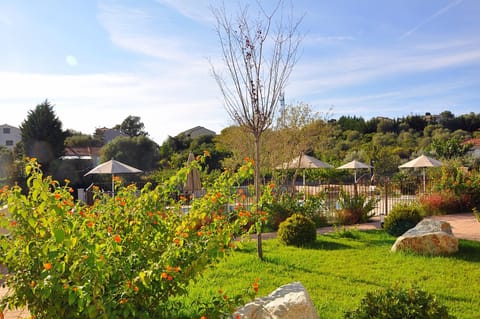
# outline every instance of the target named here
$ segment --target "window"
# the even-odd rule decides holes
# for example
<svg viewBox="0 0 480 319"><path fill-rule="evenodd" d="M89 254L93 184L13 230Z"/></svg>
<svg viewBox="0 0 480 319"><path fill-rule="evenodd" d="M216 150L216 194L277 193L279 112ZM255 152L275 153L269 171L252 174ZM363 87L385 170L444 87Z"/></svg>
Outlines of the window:
<svg viewBox="0 0 480 319"><path fill-rule="evenodd" d="M6 134L10 134L10 132L11 132L9 127L5 127L4 129L3 127L3 133Z"/></svg>
<svg viewBox="0 0 480 319"><path fill-rule="evenodd" d="M13 140L6 140L5 145L8 146L13 146L14 145Z"/></svg>

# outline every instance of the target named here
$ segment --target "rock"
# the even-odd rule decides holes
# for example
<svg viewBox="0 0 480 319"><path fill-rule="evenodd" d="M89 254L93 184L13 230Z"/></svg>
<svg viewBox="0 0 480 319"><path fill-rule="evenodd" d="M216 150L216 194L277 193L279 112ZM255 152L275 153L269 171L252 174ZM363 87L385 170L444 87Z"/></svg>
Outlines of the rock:
<svg viewBox="0 0 480 319"><path fill-rule="evenodd" d="M297 282L278 287L279 288L266 297L258 298L239 309L234 313L233 318L254 319L285 319L289 318L302 319L317 319L319 318L309 294L301 283Z"/></svg>
<svg viewBox="0 0 480 319"><path fill-rule="evenodd" d="M398 237L391 249L391 251L412 251L420 254L435 255L446 255L458 252L458 239L453 236L450 224L444 221L424 219L413 228L404 233L402 236Z"/></svg>

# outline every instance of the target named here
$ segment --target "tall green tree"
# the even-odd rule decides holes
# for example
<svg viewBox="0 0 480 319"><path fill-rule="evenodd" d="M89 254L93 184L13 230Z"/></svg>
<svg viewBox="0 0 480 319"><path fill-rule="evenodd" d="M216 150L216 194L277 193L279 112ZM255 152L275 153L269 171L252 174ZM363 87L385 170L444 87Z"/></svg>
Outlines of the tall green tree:
<svg viewBox="0 0 480 319"><path fill-rule="evenodd" d="M56 115L53 109L53 105L47 100L42 103L37 105L34 110L29 110L27 117L22 123L20 127L22 139L22 143L24 147L24 154L29 157L35 157L42 166L45 172L50 174L49 168L52 162L60 157L64 151L64 142L67 135L62 129L62 123Z"/></svg>
<svg viewBox="0 0 480 319"><path fill-rule="evenodd" d="M136 116L129 115L128 117L124 119L122 123L120 125L116 125L114 128L131 137L144 136L148 136L148 134L145 130L145 128L144 124L141 120L140 117Z"/></svg>
<svg viewBox="0 0 480 319"><path fill-rule="evenodd" d="M106 161L113 158L124 163L145 171L152 171L157 167L159 159L159 146L152 140L144 136L131 137L123 136L119 136L101 148L101 160Z"/></svg>

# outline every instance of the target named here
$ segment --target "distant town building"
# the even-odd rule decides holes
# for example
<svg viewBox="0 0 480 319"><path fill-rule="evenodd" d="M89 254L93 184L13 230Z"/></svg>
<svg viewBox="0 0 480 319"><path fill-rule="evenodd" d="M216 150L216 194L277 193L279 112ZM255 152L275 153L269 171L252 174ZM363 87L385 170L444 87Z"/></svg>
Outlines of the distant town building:
<svg viewBox="0 0 480 319"><path fill-rule="evenodd" d="M67 146L65 149L64 154L61 158L63 160L90 160L94 166L99 165L100 155L100 151L101 147L89 147L91 146L83 147L71 147Z"/></svg>
<svg viewBox="0 0 480 319"><path fill-rule="evenodd" d="M102 128L97 128L95 134L101 136L102 136L103 142L105 144L106 144L114 139L119 136L127 136L127 135L116 129L112 129L104 127Z"/></svg>
<svg viewBox="0 0 480 319"><path fill-rule="evenodd" d="M429 112L426 112L424 118L427 123L438 123L438 122L440 119L440 115L433 115Z"/></svg>
<svg viewBox="0 0 480 319"><path fill-rule="evenodd" d="M177 135L183 135L192 139L195 139L199 137L207 135L210 136L215 136L216 134L215 132L205 128L201 126L197 126L195 127L190 129L183 132Z"/></svg>
<svg viewBox="0 0 480 319"><path fill-rule="evenodd" d="M12 150L17 143L21 141L21 131L19 128L6 124L2 124L4 125L0 125L0 145L4 146Z"/></svg>

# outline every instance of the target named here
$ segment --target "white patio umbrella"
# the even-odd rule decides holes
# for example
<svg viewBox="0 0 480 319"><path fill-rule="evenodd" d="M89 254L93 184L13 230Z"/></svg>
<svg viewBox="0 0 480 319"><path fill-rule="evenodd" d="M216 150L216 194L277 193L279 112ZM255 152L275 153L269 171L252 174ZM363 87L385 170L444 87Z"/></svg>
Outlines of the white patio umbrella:
<svg viewBox="0 0 480 319"><path fill-rule="evenodd" d="M357 169L368 169L372 168L372 166L364 163L357 160L353 160L353 161L347 163L339 167L336 168L339 169L353 169L354 171L354 179L355 185L357 182Z"/></svg>
<svg viewBox="0 0 480 319"><path fill-rule="evenodd" d="M290 161L282 164L276 167L278 169L303 169L303 188L305 193L306 183L305 178L305 169L312 168L333 168L333 166L318 159L314 157L303 154L296 157Z"/></svg>
<svg viewBox="0 0 480 319"><path fill-rule="evenodd" d="M112 174L112 197L114 194L114 178L115 174L121 174L130 173L128 174L137 173L142 173L143 171L113 159L98 165L85 174L85 176L92 174Z"/></svg>
<svg viewBox="0 0 480 319"><path fill-rule="evenodd" d="M333 168L333 166L327 163L323 162L319 160L314 157L303 154L297 157L296 157L290 161L281 165L276 168L279 169L284 169L305 168Z"/></svg>
<svg viewBox="0 0 480 319"><path fill-rule="evenodd" d="M426 178L425 169L428 167L438 167L443 165L443 163L433 158L429 157L425 155L422 155L410 161L399 166L399 168L422 168L423 182L423 190L425 194L426 188Z"/></svg>

